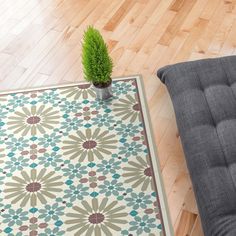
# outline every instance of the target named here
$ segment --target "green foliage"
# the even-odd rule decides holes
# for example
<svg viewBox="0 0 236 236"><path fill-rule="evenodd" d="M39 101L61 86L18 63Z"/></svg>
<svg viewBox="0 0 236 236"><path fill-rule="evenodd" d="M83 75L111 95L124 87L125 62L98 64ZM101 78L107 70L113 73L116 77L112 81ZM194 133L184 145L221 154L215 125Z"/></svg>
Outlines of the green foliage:
<svg viewBox="0 0 236 236"><path fill-rule="evenodd" d="M82 62L84 71L84 75L86 80L93 83L95 85L105 85L109 83L110 82L113 65L112 60L108 53L108 49L106 44L104 41L100 32L91 26L90 25L86 31L85 30L82 48Z"/></svg>

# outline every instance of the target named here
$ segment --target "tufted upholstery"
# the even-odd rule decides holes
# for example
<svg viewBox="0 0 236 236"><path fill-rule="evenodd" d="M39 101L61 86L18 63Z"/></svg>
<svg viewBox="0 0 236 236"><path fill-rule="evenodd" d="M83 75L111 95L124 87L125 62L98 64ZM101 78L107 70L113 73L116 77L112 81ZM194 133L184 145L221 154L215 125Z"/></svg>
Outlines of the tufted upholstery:
<svg viewBox="0 0 236 236"><path fill-rule="evenodd" d="M205 235L208 236L236 236L236 56L202 60L171 65L160 69L157 74L160 79L167 87L173 102L179 131L194 189Z"/></svg>

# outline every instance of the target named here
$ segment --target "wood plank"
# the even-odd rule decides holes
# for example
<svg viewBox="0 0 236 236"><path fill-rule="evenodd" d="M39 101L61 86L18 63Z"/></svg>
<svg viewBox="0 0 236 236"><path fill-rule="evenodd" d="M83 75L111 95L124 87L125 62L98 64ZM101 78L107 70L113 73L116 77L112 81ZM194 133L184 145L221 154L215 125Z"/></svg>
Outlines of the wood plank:
<svg viewBox="0 0 236 236"><path fill-rule="evenodd" d="M174 206L175 204L175 207L173 207L170 213L171 219L174 226L175 224L175 223L177 220L179 213L180 213L184 210L182 210L182 206L184 202L184 199L186 195L186 193L190 187L191 185L190 180L188 177L187 179L188 175L183 173L179 175L178 175L172 188L171 192L168 197L168 201L170 205Z"/></svg>
<svg viewBox="0 0 236 236"><path fill-rule="evenodd" d="M147 2L148 1L144 1L145 3L143 9L142 7L142 11L137 17L133 18L133 20L132 24L139 27L143 27L147 22L149 18L158 6L159 5L161 1L159 0L150 0Z"/></svg>
<svg viewBox="0 0 236 236"><path fill-rule="evenodd" d="M148 24L152 24L157 25L161 17L167 12L168 12L168 8L169 8L172 2L172 0L166 0L164 1L162 0L158 6L157 6L155 10L149 18L147 22Z"/></svg>
<svg viewBox="0 0 236 236"><path fill-rule="evenodd" d="M195 24L198 20L199 16L205 8L207 1L205 0L198 0L191 10L187 17L186 17L182 26L181 25L181 30L189 32L193 28Z"/></svg>
<svg viewBox="0 0 236 236"><path fill-rule="evenodd" d="M198 214L198 209L197 207L195 198L194 193L192 188L190 188L187 193L185 199L183 207L183 209L189 212L196 214Z"/></svg>
<svg viewBox="0 0 236 236"><path fill-rule="evenodd" d="M191 31L180 50L181 52L181 54L178 54L175 58L174 60L177 62L181 62L182 61L187 60L187 57L188 59L191 53L191 50L193 50L195 45L198 41L199 34L202 34L207 27L208 23L208 20L202 19L199 18L199 19L195 26Z"/></svg>
<svg viewBox="0 0 236 236"><path fill-rule="evenodd" d="M231 31L229 32L228 36L224 42L224 43L220 51L220 55L232 55L234 52L236 45L236 21L235 19L232 25Z"/></svg>
<svg viewBox="0 0 236 236"><path fill-rule="evenodd" d="M189 13L192 8L196 2L196 0L185 0L182 6L170 23L167 28L163 35L161 37L159 41L159 44L166 45L166 46L170 45L170 44L180 29L186 17Z"/></svg>
<svg viewBox="0 0 236 236"><path fill-rule="evenodd" d="M199 17L203 19L210 20L208 19L212 19L211 18L218 6L222 1L218 0L212 1L213 0L208 0L207 4L206 4L204 9L200 15Z"/></svg>
<svg viewBox="0 0 236 236"><path fill-rule="evenodd" d="M129 39L129 38L130 32L129 34L130 29L139 29L142 27L136 26L135 27L134 20L142 11L145 4L137 3L134 4L134 5L122 20L118 26L117 27L115 31L111 34L111 38L112 38L119 41L125 39Z"/></svg>
<svg viewBox="0 0 236 236"><path fill-rule="evenodd" d="M175 17L176 13L172 11L167 11L159 20L150 34L143 43L143 44L141 47L141 51L142 51L150 55L151 54L153 54L153 49L158 45L163 47L163 45L159 45L158 42L159 41L161 36L165 31L167 27L173 19ZM159 54L157 53L156 53L157 55Z"/></svg>
<svg viewBox="0 0 236 236"><path fill-rule="evenodd" d="M195 49L195 51L202 53L208 52L207 51L208 49L210 44L215 36L215 33L218 29L222 23L222 19L224 19L226 12L221 10L224 6L224 4L222 1L218 6L211 18L211 21L207 20L206 22L209 22L205 28L203 29L202 30L201 35L198 40Z"/></svg>
<svg viewBox="0 0 236 236"><path fill-rule="evenodd" d="M194 214L187 211L183 211L181 215L181 217L178 228L177 229L175 235L178 236L189 236L191 232L197 217L198 216Z"/></svg>
<svg viewBox="0 0 236 236"><path fill-rule="evenodd" d="M235 15L233 14L227 14L223 20L222 24L220 25L218 29L215 33L213 38L209 46L208 51L209 52L216 54L219 54L220 50L221 49L229 34L232 28L233 22L235 18Z"/></svg>
<svg viewBox="0 0 236 236"><path fill-rule="evenodd" d="M204 235L200 219L200 217L198 216L195 222L192 230L189 236L195 236Z"/></svg>
<svg viewBox="0 0 236 236"><path fill-rule="evenodd" d="M104 27L104 30L110 31L114 31L114 30L122 20L128 12L133 6L135 2L136 1L130 0L125 0L123 3L113 16L107 23Z"/></svg>
<svg viewBox="0 0 236 236"><path fill-rule="evenodd" d="M20 63L20 66L27 68L31 66L37 62L39 63L48 52L54 45L53 43L58 40L59 40L60 36L60 33L56 31L51 30L46 34L44 36L34 48L30 52Z"/></svg>
<svg viewBox="0 0 236 236"><path fill-rule="evenodd" d="M185 2L185 0L177 0L173 1L173 2L169 8L169 10L178 12L183 6L183 5Z"/></svg>

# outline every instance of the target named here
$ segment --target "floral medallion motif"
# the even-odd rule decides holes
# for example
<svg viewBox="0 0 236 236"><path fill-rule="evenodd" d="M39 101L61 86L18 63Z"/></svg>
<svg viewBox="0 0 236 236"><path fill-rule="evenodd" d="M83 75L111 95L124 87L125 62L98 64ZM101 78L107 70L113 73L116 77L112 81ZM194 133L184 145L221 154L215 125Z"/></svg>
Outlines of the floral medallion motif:
<svg viewBox="0 0 236 236"><path fill-rule="evenodd" d="M75 86L66 88L61 90L63 91L60 93L67 96L65 97L72 98L75 100L79 99L80 98L84 99L88 99L88 97L90 97L94 98L96 95L94 91L92 89L90 84L82 84Z"/></svg>
<svg viewBox="0 0 236 236"><path fill-rule="evenodd" d="M16 210L12 209L8 209L8 212L6 212L1 216L4 218L3 223L7 223L9 227L16 225L20 226L24 220L25 221L28 220L28 212L26 211L24 211L20 208Z"/></svg>
<svg viewBox="0 0 236 236"><path fill-rule="evenodd" d="M65 207L63 206L59 206L59 204L57 203L52 204L54 205L48 205L50 204L45 205L44 209L39 210L39 219L43 219L47 222L52 220L56 221L59 220L60 216L62 216L64 215L64 211Z"/></svg>
<svg viewBox="0 0 236 236"><path fill-rule="evenodd" d="M36 206L40 203L45 205L47 203L47 199L51 199L55 198L57 193L63 190L59 187L64 183L60 181L61 177L55 174L55 172L49 172L44 168L39 171L38 173L36 169L32 169L30 172L30 176L27 171L22 171L21 173L12 177L13 182L7 182L4 192L5 194L5 199L12 199L11 204L15 204L20 202L20 206L23 207L30 201L30 206Z"/></svg>
<svg viewBox="0 0 236 236"><path fill-rule="evenodd" d="M9 129L14 131L14 133L19 133L23 136L27 135L29 132L31 135L35 135L39 133L43 134L47 132L48 130L52 130L53 129L55 125L59 123L59 119L60 117L58 111L53 109L53 107L46 107L45 105L41 105L39 106L31 106L30 108L24 107L23 106L21 110L15 112L13 115L9 116L8 127Z"/></svg>
<svg viewBox="0 0 236 236"><path fill-rule="evenodd" d="M115 108L112 110L114 111L116 115L121 117L121 119L131 121L129 122L134 122L137 120L141 121L140 106L140 105L136 97L134 97L130 95L126 95L125 98L120 98L118 103L115 103L114 106Z"/></svg>
<svg viewBox="0 0 236 236"><path fill-rule="evenodd" d="M55 92L57 91L54 89L51 90L47 90L42 92L37 95L38 97L38 101L43 103L46 104L54 104L59 102L60 98L59 99L59 94Z"/></svg>
<svg viewBox="0 0 236 236"><path fill-rule="evenodd" d="M77 206L73 206L73 213L68 213L67 216L69 219L64 222L69 226L66 231L73 232L74 230L74 235L82 235L83 232L87 235L93 235L98 236L102 235L107 236L113 235L117 232L121 230L122 224L126 224L127 220L124 218L129 214L125 210L125 206L119 204L118 201L111 201L107 198L103 198L100 202L94 197L91 202L83 201L81 203L81 207Z"/></svg>
<svg viewBox="0 0 236 236"><path fill-rule="evenodd" d="M28 166L29 159L24 157L25 156L20 156L14 157L14 156L12 157L8 160L6 160L5 164L5 168L8 172L8 170L12 173L17 170L24 170L22 169Z"/></svg>
<svg viewBox="0 0 236 236"><path fill-rule="evenodd" d="M155 220L155 218L151 218L147 215L142 216L144 217L135 216L134 219L134 221L130 222L130 226L131 225L130 231L134 231L136 235L142 235L144 233L150 233L152 229L156 227Z"/></svg>
<svg viewBox="0 0 236 236"><path fill-rule="evenodd" d="M148 205L152 203L151 198L150 200L151 196L149 195L145 195L145 193L143 192L141 192L137 194L135 193L131 193L131 196L124 199L128 202L127 204L128 206L132 206L134 210L141 209L139 208L146 209Z"/></svg>
<svg viewBox="0 0 236 236"><path fill-rule="evenodd" d="M139 156L138 156L135 161L129 161L128 163L129 165L123 168L124 171L123 176L125 179L125 183L131 183L131 186L134 188L140 186L142 191L146 191L150 185L153 191L154 189L154 184L152 180L153 172L149 161L148 158L143 158Z"/></svg>
<svg viewBox="0 0 236 236"><path fill-rule="evenodd" d="M78 130L75 137L75 135L69 135L69 139L64 141L63 144L64 144L62 148L64 150L64 154L65 156L69 156L70 159L74 159L76 158L81 162L82 162L87 158L89 162L94 161L95 158L99 159L103 159L105 155L109 155L116 149L116 145L117 141L114 134L109 134L109 131L100 129L101 128L97 128L93 130L91 129L87 129L83 132Z"/></svg>
<svg viewBox="0 0 236 236"><path fill-rule="evenodd" d="M28 103L28 98L24 95L22 94L20 95L12 94L10 99L8 101L8 106L15 108L17 107L21 107L26 106L24 105Z"/></svg>
<svg viewBox="0 0 236 236"><path fill-rule="evenodd" d="M114 83L113 93L114 93L119 96L119 95L123 95L128 93L132 91L132 89L133 89L131 84L126 82L121 82L123 83Z"/></svg>

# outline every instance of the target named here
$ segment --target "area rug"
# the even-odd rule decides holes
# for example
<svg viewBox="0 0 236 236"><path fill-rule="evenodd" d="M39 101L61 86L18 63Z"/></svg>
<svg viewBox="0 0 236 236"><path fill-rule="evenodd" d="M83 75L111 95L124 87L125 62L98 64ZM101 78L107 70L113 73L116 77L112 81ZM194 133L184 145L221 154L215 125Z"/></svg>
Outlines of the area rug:
<svg viewBox="0 0 236 236"><path fill-rule="evenodd" d="M12 236L30 235L49 236L74 235L99 236L122 235L130 236L134 235L163 236L172 234L156 154L149 125L149 121L140 76L113 79L113 97L105 101L96 100L94 91L88 83L84 83L4 93L0 95L0 234Z"/></svg>

